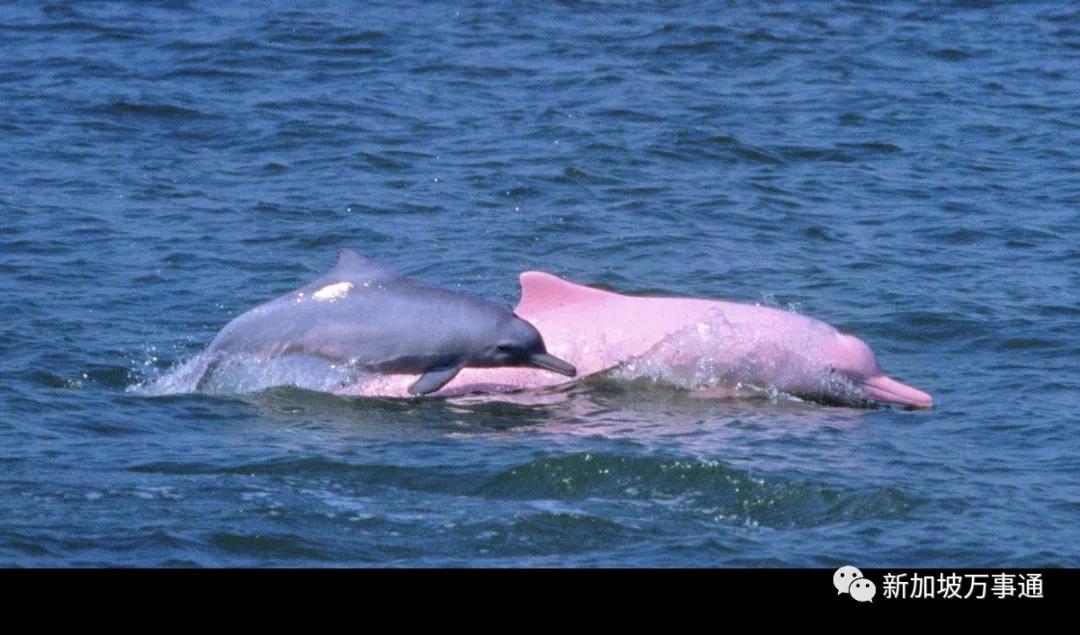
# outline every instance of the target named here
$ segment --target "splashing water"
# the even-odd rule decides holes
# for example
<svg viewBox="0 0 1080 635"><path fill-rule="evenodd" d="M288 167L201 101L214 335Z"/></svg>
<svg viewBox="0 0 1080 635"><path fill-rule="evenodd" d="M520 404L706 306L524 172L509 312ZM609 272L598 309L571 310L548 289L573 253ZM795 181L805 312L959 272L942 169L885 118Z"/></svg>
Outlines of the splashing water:
<svg viewBox="0 0 1080 635"><path fill-rule="evenodd" d="M774 332L751 323L730 321L722 308L710 310L702 320L667 336L642 355L627 361L608 374L618 381L648 380L711 397L759 397L764 395L775 401L782 392L794 397L829 395L829 400L852 405L865 402L858 390L848 379L835 372L819 357L817 342L821 337L833 337L836 331L825 323L807 331L806 337L793 339L786 332L779 338Z"/></svg>
<svg viewBox="0 0 1080 635"><path fill-rule="evenodd" d="M318 392L332 392L346 385L357 383L365 377L364 373L347 364L335 364L307 355L288 355L266 359L247 355L233 355L226 357L213 366L200 385L200 381L208 364L203 352L157 378L130 387L129 392L147 396L159 396L201 392L216 395L237 395L261 391L278 386L290 386Z"/></svg>

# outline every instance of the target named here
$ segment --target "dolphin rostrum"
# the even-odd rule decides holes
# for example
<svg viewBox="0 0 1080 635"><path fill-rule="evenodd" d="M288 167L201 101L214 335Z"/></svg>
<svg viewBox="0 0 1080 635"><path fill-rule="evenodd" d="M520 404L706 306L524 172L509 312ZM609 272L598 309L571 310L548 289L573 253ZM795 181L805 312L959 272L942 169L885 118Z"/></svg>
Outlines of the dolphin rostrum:
<svg viewBox="0 0 1080 635"><path fill-rule="evenodd" d="M424 395L440 389L466 367L529 366L574 377L576 367L547 353L544 341L536 328L513 313L508 307L411 279L347 249L341 251L336 266L311 284L258 306L234 319L219 332L205 352L196 369L196 387L200 387L214 366L232 354L267 359L293 354L314 356L365 371L380 373L420 375L407 389L411 395Z"/></svg>

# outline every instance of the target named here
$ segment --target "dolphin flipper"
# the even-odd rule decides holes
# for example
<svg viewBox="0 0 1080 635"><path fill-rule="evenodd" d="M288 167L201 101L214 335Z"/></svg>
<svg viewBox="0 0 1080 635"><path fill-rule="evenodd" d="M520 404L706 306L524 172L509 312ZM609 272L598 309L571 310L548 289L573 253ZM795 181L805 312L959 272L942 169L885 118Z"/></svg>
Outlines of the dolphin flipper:
<svg viewBox="0 0 1080 635"><path fill-rule="evenodd" d="M175 369L170 375L170 382L175 382L181 392L198 392L202 390L206 381L211 373L218 364L218 356L212 353L204 351Z"/></svg>
<svg viewBox="0 0 1080 635"><path fill-rule="evenodd" d="M463 367L463 364L455 364L456 365L440 366L429 369L415 382L408 389L409 393L416 396L426 395L426 394L437 391L454 378Z"/></svg>

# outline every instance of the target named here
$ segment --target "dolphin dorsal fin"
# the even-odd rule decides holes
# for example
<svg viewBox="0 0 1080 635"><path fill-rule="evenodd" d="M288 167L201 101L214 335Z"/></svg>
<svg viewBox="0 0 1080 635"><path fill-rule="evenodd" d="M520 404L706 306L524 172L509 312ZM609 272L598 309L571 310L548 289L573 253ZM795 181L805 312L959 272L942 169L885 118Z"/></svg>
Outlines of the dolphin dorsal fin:
<svg viewBox="0 0 1080 635"><path fill-rule="evenodd" d="M530 314L542 313L552 309L583 302L596 301L612 297L613 293L569 282L549 273L528 270L520 275L521 297L515 311Z"/></svg>
<svg viewBox="0 0 1080 635"><path fill-rule="evenodd" d="M339 253L337 263L325 276L346 280L360 278L373 279L387 277L396 277L400 274L391 268L381 264L370 258L361 255L350 249L342 249Z"/></svg>

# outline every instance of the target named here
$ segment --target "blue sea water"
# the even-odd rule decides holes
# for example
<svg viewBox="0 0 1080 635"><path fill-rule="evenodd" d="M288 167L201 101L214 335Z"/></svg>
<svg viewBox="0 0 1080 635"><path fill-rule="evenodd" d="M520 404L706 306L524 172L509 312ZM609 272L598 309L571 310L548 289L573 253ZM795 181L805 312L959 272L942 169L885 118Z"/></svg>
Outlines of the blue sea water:
<svg viewBox="0 0 1080 635"><path fill-rule="evenodd" d="M17 3L0 5L0 566L972 566L1080 566L1080 10L1066 3L852 3L831 0L808 3L421 2L417 3ZM588 379L549 405L346 399L287 387L241 397L190 395L148 397L133 389L192 357L236 314L307 282L330 266L342 246L356 249L416 277L513 305L518 272L535 268L618 290L768 303L820 318L869 342L889 374L931 392L938 406L932 412L831 407L788 400L701 400L665 384Z"/></svg>

